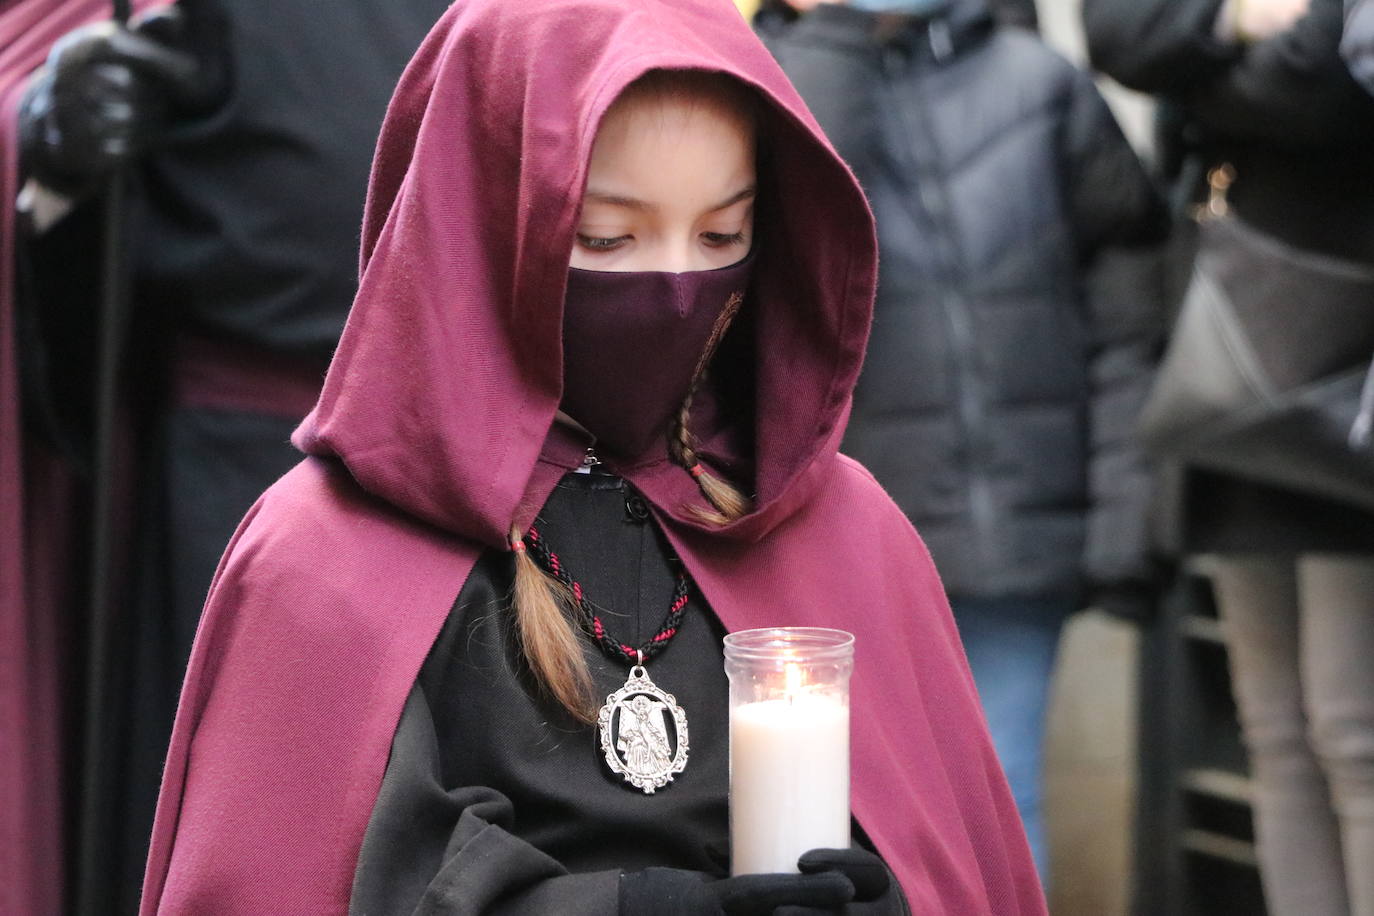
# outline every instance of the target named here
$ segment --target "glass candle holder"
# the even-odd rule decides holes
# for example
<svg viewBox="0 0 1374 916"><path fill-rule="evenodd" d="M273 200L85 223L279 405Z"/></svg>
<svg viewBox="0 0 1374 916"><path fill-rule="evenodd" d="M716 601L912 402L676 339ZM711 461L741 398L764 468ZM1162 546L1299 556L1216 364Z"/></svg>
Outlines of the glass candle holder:
<svg viewBox="0 0 1374 916"><path fill-rule="evenodd" d="M730 792L731 874L796 872L799 855L813 848L847 848L850 842L849 681L853 663L854 635L840 630L802 627L745 630L727 635L724 641L725 668L730 684Z"/></svg>

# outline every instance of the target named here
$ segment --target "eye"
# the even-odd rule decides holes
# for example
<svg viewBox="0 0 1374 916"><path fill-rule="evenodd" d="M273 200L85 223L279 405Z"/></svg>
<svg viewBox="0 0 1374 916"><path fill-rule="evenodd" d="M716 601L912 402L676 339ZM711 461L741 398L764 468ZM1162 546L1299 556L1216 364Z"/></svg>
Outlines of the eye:
<svg viewBox="0 0 1374 916"><path fill-rule="evenodd" d="M602 237L590 236L579 233L576 238L580 246L590 251L599 252L605 252L614 251L630 241L634 237L627 235L612 237Z"/></svg>
<svg viewBox="0 0 1374 916"><path fill-rule="evenodd" d="M743 230L730 234L712 232L706 232L702 233L703 240L709 245L713 247L727 247L740 244L744 239L744 231Z"/></svg>

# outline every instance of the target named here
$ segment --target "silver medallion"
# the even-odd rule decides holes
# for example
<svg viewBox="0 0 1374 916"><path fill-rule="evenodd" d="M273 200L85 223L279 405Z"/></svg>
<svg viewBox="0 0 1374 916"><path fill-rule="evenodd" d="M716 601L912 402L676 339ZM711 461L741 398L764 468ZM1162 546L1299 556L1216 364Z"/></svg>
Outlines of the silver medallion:
<svg viewBox="0 0 1374 916"><path fill-rule="evenodd" d="M631 784L649 794L671 782L674 776L684 770L688 757L688 733L685 713L672 695L664 692L653 683L642 664L631 667L625 686L610 695L599 713L600 744L607 766ZM667 717L672 716L673 737L668 734Z"/></svg>

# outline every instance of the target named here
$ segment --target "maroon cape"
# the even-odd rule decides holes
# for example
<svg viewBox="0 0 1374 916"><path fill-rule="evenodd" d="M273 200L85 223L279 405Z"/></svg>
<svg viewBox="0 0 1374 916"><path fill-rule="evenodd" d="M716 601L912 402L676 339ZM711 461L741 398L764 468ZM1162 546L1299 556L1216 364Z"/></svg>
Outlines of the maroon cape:
<svg viewBox="0 0 1374 916"><path fill-rule="evenodd" d="M262 498L239 529L216 576L193 654L165 773L144 893L143 913L345 912L357 856L406 694L478 555L504 546L510 524L526 526L582 450L552 423L561 393L560 311L588 155L600 117L625 85L651 68L697 68L732 73L764 98L756 281L748 307L756 330L751 465L758 510L723 530L696 523L683 507L700 500L691 477L662 458L617 470L642 491L712 608L730 630L767 625L839 625L858 636L853 691L854 813L899 877L916 913L1043 914L1043 899L1017 815L989 740L943 591L922 542L867 472L836 453L868 334L875 277L874 229L862 195L784 76L727 0L459 0L433 31L400 81L379 140L364 225L361 288L319 402L296 435L308 458ZM728 457L708 435L707 460L727 466Z"/></svg>
<svg viewBox="0 0 1374 916"><path fill-rule="evenodd" d="M97 0L14 0L0 3L0 850L0 912L38 915L62 912L61 726L59 685L66 648L60 643L61 592L70 575L64 567L68 485L60 464L23 439L14 306L15 201L18 191L17 108L28 76L42 64L55 40L73 28L110 15L110 3ZM143 0L135 8L150 6Z"/></svg>

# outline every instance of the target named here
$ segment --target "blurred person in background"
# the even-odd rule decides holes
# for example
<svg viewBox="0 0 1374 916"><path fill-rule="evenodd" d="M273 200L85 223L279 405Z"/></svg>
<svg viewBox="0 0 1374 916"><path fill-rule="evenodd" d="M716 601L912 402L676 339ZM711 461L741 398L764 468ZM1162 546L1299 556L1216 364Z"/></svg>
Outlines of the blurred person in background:
<svg viewBox="0 0 1374 916"><path fill-rule="evenodd" d="M1212 579L1228 649L1232 680L1252 772L1259 864L1268 909L1279 916L1374 915L1374 626L1374 517L1351 506L1229 475L1192 471L1184 502L1184 550L1214 555ZM1346 276L1368 276L1374 265L1374 193L1368 153L1374 140L1374 102L1349 75L1339 54L1343 13L1340 0L1085 0L1084 17L1093 64L1129 87L1156 94L1177 113L1163 139L1181 200L1200 197L1199 179L1210 172L1215 192L1207 210L1225 219L1230 237L1254 239L1260 266L1323 263ZM1259 314L1276 309L1259 285L1233 276L1221 294ZM1290 353L1329 344L1294 334L1286 343ZM1319 332L1336 338L1358 332L1335 324Z"/></svg>
<svg viewBox="0 0 1374 916"><path fill-rule="evenodd" d="M795 3L800 16L764 19L765 39L863 185L876 214L881 258L875 326L843 449L868 466L923 534L945 583L984 708L1042 875L1047 875L1047 849L1041 812L1042 752L1049 687L1061 628L1068 615L1092 601L1134 614L1148 604L1153 575L1148 547L1149 474L1129 434L1148 385L1162 330L1159 296L1114 277L1088 294L1089 272L1110 247L1158 242L1167 230L1163 205L1092 81L1025 30L1001 27L982 0L852 0L848 3Z"/></svg>
<svg viewBox="0 0 1374 916"><path fill-rule="evenodd" d="M142 15L128 28L80 21L109 13L94 4L53 46L45 64L29 76L16 117L22 156L22 232L18 249L25 393L30 429L60 449L75 468L90 468L94 347L101 234L100 190L118 169L127 173L130 186L124 263L133 305L121 383L122 499L117 519L119 560L108 585L115 616L107 644L84 649L107 660L108 682L69 691L100 695L105 708L74 711L71 730L101 728L110 740L88 745L82 784L66 794L85 801L77 838L78 911L130 912L136 907L158 784L191 641L216 564L235 527L261 491L300 459L288 437L316 398L356 288L358 227L371 155L392 88L404 65L448 3L428 0L381 4L196 0ZM91 638L78 611L69 634L78 641Z"/></svg>

